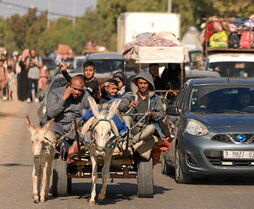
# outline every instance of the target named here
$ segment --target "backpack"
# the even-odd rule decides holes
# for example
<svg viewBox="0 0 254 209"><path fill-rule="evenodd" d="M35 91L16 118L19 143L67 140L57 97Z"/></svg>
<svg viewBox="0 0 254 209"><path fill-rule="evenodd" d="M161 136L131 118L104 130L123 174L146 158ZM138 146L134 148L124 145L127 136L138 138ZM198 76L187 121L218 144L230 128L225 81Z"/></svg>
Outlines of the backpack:
<svg viewBox="0 0 254 209"><path fill-rule="evenodd" d="M228 47L231 48L239 48L240 40L238 33L234 32L232 33L230 33L228 37Z"/></svg>
<svg viewBox="0 0 254 209"><path fill-rule="evenodd" d="M242 34L240 40L240 48L251 48L253 44L254 38L253 32L249 31L246 31L242 32Z"/></svg>
<svg viewBox="0 0 254 209"><path fill-rule="evenodd" d="M227 48L228 46L228 37L225 31L222 31L220 32L215 33L210 37L209 46L212 48Z"/></svg>

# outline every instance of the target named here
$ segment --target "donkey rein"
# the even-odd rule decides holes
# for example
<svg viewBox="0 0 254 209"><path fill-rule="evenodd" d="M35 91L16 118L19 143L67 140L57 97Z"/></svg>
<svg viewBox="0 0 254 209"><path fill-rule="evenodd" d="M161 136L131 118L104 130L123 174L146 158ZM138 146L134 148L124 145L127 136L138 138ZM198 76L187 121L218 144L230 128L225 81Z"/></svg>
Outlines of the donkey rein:
<svg viewBox="0 0 254 209"><path fill-rule="evenodd" d="M75 130L74 122L73 124L72 122L72 126L70 130L59 138L60 139L57 139L55 143L56 145L56 147L63 141L65 137L69 135L73 130Z"/></svg>
<svg viewBox="0 0 254 209"><path fill-rule="evenodd" d="M128 131L129 132L133 130L131 129L134 129L144 118L145 120L145 117L149 114L147 113L143 114L145 113L137 113L135 114L130 114L134 116L135 115L143 115L140 120L137 121L136 124L133 125ZM115 143L113 144L115 144L120 141L122 140L118 140L121 138L125 136L126 135L126 131L124 134L121 134L115 138L113 142Z"/></svg>

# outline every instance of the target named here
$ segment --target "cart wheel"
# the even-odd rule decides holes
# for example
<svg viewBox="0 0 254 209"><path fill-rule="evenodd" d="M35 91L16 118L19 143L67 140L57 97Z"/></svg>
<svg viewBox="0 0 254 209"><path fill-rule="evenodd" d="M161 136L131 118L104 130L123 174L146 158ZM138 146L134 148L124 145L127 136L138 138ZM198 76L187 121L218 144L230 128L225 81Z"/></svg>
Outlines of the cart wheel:
<svg viewBox="0 0 254 209"><path fill-rule="evenodd" d="M72 178L67 178L67 190L69 194L72 192Z"/></svg>
<svg viewBox="0 0 254 209"><path fill-rule="evenodd" d="M67 175L67 166L66 162L61 159L56 159L53 161L52 168L53 166L52 181L51 192L53 196L57 197L58 196L67 196L68 192L71 188L70 183L71 185L71 180L72 179L68 180Z"/></svg>
<svg viewBox="0 0 254 209"><path fill-rule="evenodd" d="M137 174L138 172L137 183L138 189L137 196L141 198L152 198L154 194L153 187L154 187L153 174L153 165L152 163L153 161L151 156L149 160L147 160L143 158L138 155L137 164Z"/></svg>

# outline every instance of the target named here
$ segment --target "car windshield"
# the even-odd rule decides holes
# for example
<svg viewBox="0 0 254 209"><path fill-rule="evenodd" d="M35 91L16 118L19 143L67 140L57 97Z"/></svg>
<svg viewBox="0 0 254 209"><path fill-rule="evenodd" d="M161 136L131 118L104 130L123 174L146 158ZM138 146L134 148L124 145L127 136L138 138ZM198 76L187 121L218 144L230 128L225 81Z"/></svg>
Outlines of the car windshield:
<svg viewBox="0 0 254 209"><path fill-rule="evenodd" d="M209 70L216 71L220 73L221 77L227 77L246 78L253 78L254 76L254 62L242 62L239 61L235 62L215 62L209 63L208 71Z"/></svg>
<svg viewBox="0 0 254 209"><path fill-rule="evenodd" d="M54 60L50 59L46 59L42 58L43 64L47 66L50 66L55 67L56 66L54 62Z"/></svg>
<svg viewBox="0 0 254 209"><path fill-rule="evenodd" d="M254 113L254 87L227 87L223 86L219 87L211 86L204 86L200 87L196 87L192 89L190 104L190 110L193 112L198 112L219 113Z"/></svg>
<svg viewBox="0 0 254 209"><path fill-rule="evenodd" d="M96 73L112 73L116 72L121 71L124 69L124 60L122 59L90 59L95 63L96 69ZM137 68L129 67L127 67L126 72L135 73L137 72Z"/></svg>
<svg viewBox="0 0 254 209"><path fill-rule="evenodd" d="M83 59L79 59L78 61L77 59L76 66L77 69L82 69L83 63L86 61Z"/></svg>
<svg viewBox="0 0 254 209"><path fill-rule="evenodd" d="M95 63L96 69L96 73L114 73L116 71L122 70L123 68L124 62L123 60L115 59L97 59L95 60L90 60L93 61Z"/></svg>

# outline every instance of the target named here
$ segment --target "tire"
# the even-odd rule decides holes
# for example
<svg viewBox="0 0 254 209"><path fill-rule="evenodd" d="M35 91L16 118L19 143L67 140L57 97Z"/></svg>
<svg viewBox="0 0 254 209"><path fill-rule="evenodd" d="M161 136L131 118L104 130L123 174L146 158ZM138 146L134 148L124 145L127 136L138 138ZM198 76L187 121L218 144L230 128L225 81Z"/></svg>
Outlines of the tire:
<svg viewBox="0 0 254 209"><path fill-rule="evenodd" d="M72 191L72 178L67 178L67 191L69 195Z"/></svg>
<svg viewBox="0 0 254 209"><path fill-rule="evenodd" d="M137 185L138 189L137 196L140 198L153 198L154 194L154 190L153 171L153 161L151 157L149 158L151 159L147 160L139 156L137 162L137 171L138 175L137 180Z"/></svg>
<svg viewBox="0 0 254 209"><path fill-rule="evenodd" d="M191 177L187 175L187 174L183 172L181 163L180 158L180 151L178 147L176 145L175 154L175 179L176 183L181 184L186 184L191 182Z"/></svg>
<svg viewBox="0 0 254 209"><path fill-rule="evenodd" d="M172 174L174 170L173 169L170 165L167 164L164 156L162 154L161 159L161 173L166 175L171 174Z"/></svg>
<svg viewBox="0 0 254 209"><path fill-rule="evenodd" d="M61 159L54 159L52 167L53 167L52 180L51 192L53 196L57 197L60 196L67 196L68 194L68 189L70 192L71 185L70 187L71 180L68 180L67 173L67 166L66 162Z"/></svg>

